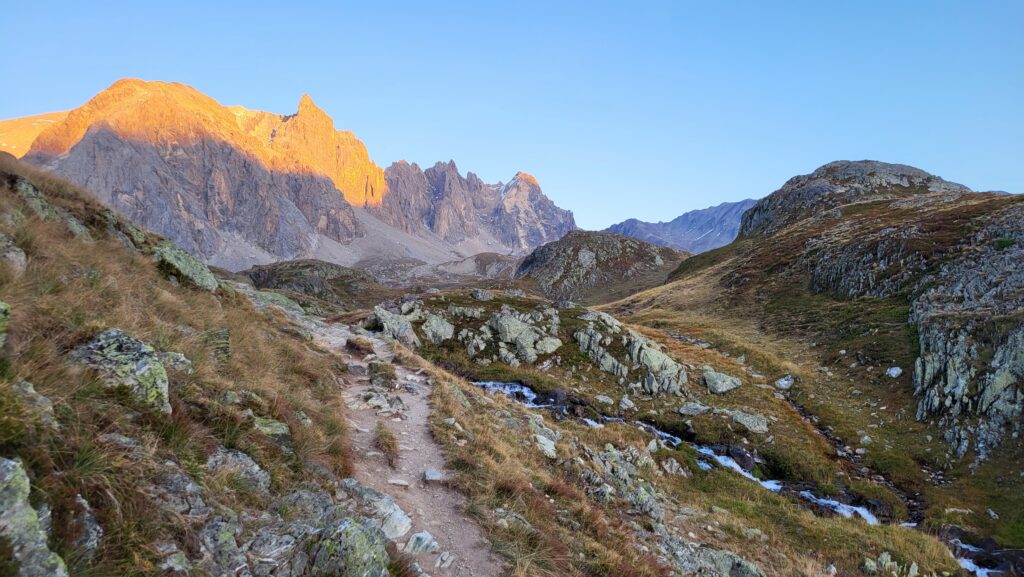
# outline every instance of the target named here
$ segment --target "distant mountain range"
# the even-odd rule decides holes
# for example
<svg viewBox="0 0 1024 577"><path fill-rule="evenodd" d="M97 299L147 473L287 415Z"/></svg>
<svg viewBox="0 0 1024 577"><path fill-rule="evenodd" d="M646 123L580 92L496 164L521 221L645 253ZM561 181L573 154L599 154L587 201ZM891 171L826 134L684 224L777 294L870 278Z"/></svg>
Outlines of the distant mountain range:
<svg viewBox="0 0 1024 577"><path fill-rule="evenodd" d="M75 110L0 122L0 148L78 184L138 224L167 236L211 264L236 270L271 261L314 257L343 264L402 261L407 266L454 261L481 252L521 254L577 228L571 212L559 208L545 196L535 178L520 172L507 183L486 184L470 172L463 178L453 161L422 170L417 165L399 161L385 170L372 161L364 145L351 132L335 130L333 120L304 95L295 114L282 115L221 104L184 84L125 79L117 82Z"/></svg>
<svg viewBox="0 0 1024 577"><path fill-rule="evenodd" d="M607 228L605 231L635 238L658 245L684 250L693 253L703 252L729 244L737 237L743 213L758 201L751 199L737 202L726 202L713 207L687 212L668 222L653 223L630 219Z"/></svg>

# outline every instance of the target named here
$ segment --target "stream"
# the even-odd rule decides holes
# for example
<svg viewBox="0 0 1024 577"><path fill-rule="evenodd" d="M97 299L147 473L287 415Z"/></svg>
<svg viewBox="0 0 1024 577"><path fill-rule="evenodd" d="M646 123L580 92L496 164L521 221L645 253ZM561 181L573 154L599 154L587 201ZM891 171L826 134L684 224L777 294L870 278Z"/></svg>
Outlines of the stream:
<svg viewBox="0 0 1024 577"><path fill-rule="evenodd" d="M760 485L766 490L796 498L817 514L836 514L846 518L859 518L871 525L881 524L880 518L867 507L843 502L839 500L815 494L812 490L814 483L759 479L750 472L757 459L744 449L719 445L709 446L689 441L659 429L643 421L627 421L621 418L602 415L598 420L582 417L575 417L592 428L601 428L606 423L628 423L672 447L677 447L684 444L694 449L699 456L696 460L697 466L705 471L716 467L730 470ZM1019 550L1001 550L991 547L984 549L964 543L959 536L949 536L943 539L962 568L968 572L979 577L1011 575L1008 570L1017 557L1023 556ZM491 393L501 393L528 408L550 410L567 417L573 418L569 411L570 405L561 395L540 395L527 386L516 382L479 381L473 384ZM909 523L902 523L908 527L919 527L921 518ZM750 465L744 468L737 457Z"/></svg>

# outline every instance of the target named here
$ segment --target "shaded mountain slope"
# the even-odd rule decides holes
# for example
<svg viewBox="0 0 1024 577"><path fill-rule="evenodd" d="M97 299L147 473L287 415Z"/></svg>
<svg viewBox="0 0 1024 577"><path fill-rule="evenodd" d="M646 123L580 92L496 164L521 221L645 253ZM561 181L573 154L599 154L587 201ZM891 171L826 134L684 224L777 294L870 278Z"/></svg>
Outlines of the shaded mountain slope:
<svg viewBox="0 0 1024 577"><path fill-rule="evenodd" d="M867 465L894 478L907 490L921 492L936 522L982 527L1007 544L1021 545L1022 509L1019 469L1022 456L1020 415L1024 405L1020 337L1024 324L1024 279L1020 270L1023 198L992 193L979 193L908 167L867 161L833 163L791 181L746 212L742 236L730 245L685 260L672 275L670 284L611 305L612 309L638 321L661 322L682 332L704 334L704 339L733 344L735 352L762 359L776 370L799 375L792 397L849 446L861 452ZM950 511L970 511L964 518Z"/></svg>
<svg viewBox="0 0 1024 577"><path fill-rule="evenodd" d="M670 221L654 223L630 219L607 228L605 231L632 237L661 246L667 246L695 253L704 252L727 244L736 238L743 213L758 201L749 199L740 202L724 203L709 208L687 212Z"/></svg>
<svg viewBox="0 0 1024 577"><path fill-rule="evenodd" d="M367 149L351 132L336 130L330 117L306 95L301 98L296 114L282 115L221 104L183 84L121 79L82 106L69 112L1 122L0 127L27 162L42 166L96 194L99 199L139 224L169 237L207 262L234 270L277 260L315 257L350 265L365 259L417 259L436 264L486 251L523 253L576 227L570 212L558 209L542 192L534 179L516 177L508 184L483 185L473 174L463 179L452 162L427 171L400 163L390 169L390 177L370 159ZM397 242L360 241L372 235L367 226L376 226L376 218L408 235Z"/></svg>
<svg viewBox="0 0 1024 577"><path fill-rule="evenodd" d="M515 273L515 277L536 283L541 293L553 299L577 300L588 303L607 302L664 282L667 276L689 254L667 247L662 247L616 234L584 231L574 231L557 241L546 244L535 250L522 261Z"/></svg>

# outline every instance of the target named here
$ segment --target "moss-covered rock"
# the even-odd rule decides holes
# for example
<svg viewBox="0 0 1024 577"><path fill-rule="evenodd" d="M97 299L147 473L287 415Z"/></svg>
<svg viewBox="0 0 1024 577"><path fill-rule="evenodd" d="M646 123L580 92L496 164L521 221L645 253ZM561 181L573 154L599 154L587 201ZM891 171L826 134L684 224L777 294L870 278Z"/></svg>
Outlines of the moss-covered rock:
<svg viewBox="0 0 1024 577"><path fill-rule="evenodd" d="M128 387L136 399L165 413L171 413L171 408L168 397L168 376L157 352L149 345L117 329L111 329L102 333L87 344L75 350L71 356L75 360L100 371L109 387Z"/></svg>
<svg viewBox="0 0 1024 577"><path fill-rule="evenodd" d="M47 539L36 510L29 503L30 483L21 461L0 458L0 541L7 545L17 565L16 576L21 577L67 577L67 570L64 561L48 548Z"/></svg>
<svg viewBox="0 0 1024 577"><path fill-rule="evenodd" d="M218 283L212 272L200 261L183 250L170 240L163 240L153 250L153 254L158 264L166 273L174 275L186 280L199 288L212 292L217 289Z"/></svg>
<svg viewBox="0 0 1024 577"><path fill-rule="evenodd" d="M312 569L311 576L352 577L383 577L387 575L388 557L386 550L386 540L382 531L365 522L359 522L351 518L343 518L324 531L322 539L311 548Z"/></svg>

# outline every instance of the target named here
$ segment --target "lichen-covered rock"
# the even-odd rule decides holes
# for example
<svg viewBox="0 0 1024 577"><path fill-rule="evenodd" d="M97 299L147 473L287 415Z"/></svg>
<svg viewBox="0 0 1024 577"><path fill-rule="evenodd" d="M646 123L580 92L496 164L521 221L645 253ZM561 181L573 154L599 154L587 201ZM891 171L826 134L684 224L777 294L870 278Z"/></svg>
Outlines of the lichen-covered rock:
<svg viewBox="0 0 1024 577"><path fill-rule="evenodd" d="M17 396L38 419L42 426L53 431L61 429L55 417L52 400L38 393L30 382L22 380L14 382L11 386L13 391Z"/></svg>
<svg viewBox="0 0 1024 577"><path fill-rule="evenodd" d="M92 236L88 228L69 211L59 207L54 210L60 219L71 233L77 238L82 240L91 241Z"/></svg>
<svg viewBox="0 0 1024 577"><path fill-rule="evenodd" d="M454 333L454 326L442 317L434 314L427 314L426 318L421 327L425 338L433 344L439 344L453 337Z"/></svg>
<svg viewBox="0 0 1024 577"><path fill-rule="evenodd" d="M243 530L236 516L230 510L228 515L219 515L210 520L199 532L199 543L203 557L201 565L211 577L250 577L251 573L249 569L247 558L238 543L238 537Z"/></svg>
<svg viewBox="0 0 1024 577"><path fill-rule="evenodd" d="M450 315L470 319L481 319L484 313L484 309L479 307L465 307L454 305L449 305L447 310Z"/></svg>
<svg viewBox="0 0 1024 577"><path fill-rule="evenodd" d="M305 313L304 309L296 302L290 298L278 292L262 290L251 290L246 292L247 296L261 309L271 306L279 308L287 313L294 315L301 315Z"/></svg>
<svg viewBox="0 0 1024 577"><path fill-rule="evenodd" d="M27 260L25 253L6 235L0 232L0 262L6 264L10 272L16 276L20 276L26 268Z"/></svg>
<svg viewBox="0 0 1024 577"><path fill-rule="evenodd" d="M311 561L310 554L307 550L320 533L319 529L304 521L298 520L286 523L276 523L260 528L244 547L249 554L251 569L253 577L307 577ZM319 522L319 518L309 520Z"/></svg>
<svg viewBox="0 0 1024 577"><path fill-rule="evenodd" d="M154 348L118 329L110 329L100 334L87 344L75 350L71 355L72 359L99 370L108 386L129 388L136 399L163 412L170 413L171 409L168 397L168 376L165 368Z"/></svg>
<svg viewBox="0 0 1024 577"><path fill-rule="evenodd" d="M263 469L247 454L237 450L220 447L208 459L205 467L213 473L226 472L233 474L243 486L250 490L261 493L265 493L269 491L271 480L270 475Z"/></svg>
<svg viewBox="0 0 1024 577"><path fill-rule="evenodd" d="M718 372L708 366L703 366L703 375L705 383L709 391L716 394L723 394L728 392L741 386L742 382L740 378Z"/></svg>
<svg viewBox="0 0 1024 577"><path fill-rule="evenodd" d="M194 371L192 363L184 354L176 352L160 352L156 354L165 368L190 374Z"/></svg>
<svg viewBox="0 0 1024 577"><path fill-rule="evenodd" d="M374 314L377 323L384 334L410 347L417 348L422 345L412 325L412 319L410 316L392 313L383 307L379 305L374 308Z"/></svg>
<svg viewBox="0 0 1024 577"><path fill-rule="evenodd" d="M200 261L180 248L177 244L169 240L163 240L153 250L153 255L158 265L168 273L186 280L202 290L215 291L218 285L217 281L212 272Z"/></svg>
<svg viewBox="0 0 1024 577"><path fill-rule="evenodd" d="M196 483L176 465L169 463L169 470L158 475L153 486L145 491L159 507L170 512L192 518L204 518L211 513L210 507L206 504L201 487Z"/></svg>
<svg viewBox="0 0 1024 577"><path fill-rule="evenodd" d="M972 234L964 240L954 253L957 257L944 263L938 271L924 278L920 284L926 288L911 305L910 321L917 326L920 352L913 371L914 392L920 399L917 412L918 420L935 419L946 432L946 439L961 457L973 448L979 459L985 459L1008 433L1019 436L1024 430L1024 290L1024 269L1019 265L1024 259L1024 207L1017 203L1001 211L986 215L972 223Z"/></svg>
<svg viewBox="0 0 1024 577"><path fill-rule="evenodd" d="M490 291L483 289L476 289L471 292L472 298L478 301L484 302L493 300L494 296Z"/></svg>
<svg viewBox="0 0 1024 577"><path fill-rule="evenodd" d="M5 346L11 311L10 305L0 300L0 350Z"/></svg>
<svg viewBox="0 0 1024 577"><path fill-rule="evenodd" d="M270 418L256 416L254 419L254 426L256 430L272 440L286 453L291 453L293 449L291 432L287 424Z"/></svg>
<svg viewBox="0 0 1024 577"><path fill-rule="evenodd" d="M605 348L603 343L611 341L593 327L587 327L576 331L573 336L579 346L602 371L624 378L628 375L628 368L612 356Z"/></svg>
<svg viewBox="0 0 1024 577"><path fill-rule="evenodd" d="M403 548L403 552L410 555L414 555L434 553L438 551L440 547L435 538L427 531L421 531L410 536L409 540Z"/></svg>
<svg viewBox="0 0 1024 577"><path fill-rule="evenodd" d="M219 328L206 331L203 335L204 340L211 350L214 359L220 363L226 363L231 357L230 328Z"/></svg>
<svg viewBox="0 0 1024 577"><path fill-rule="evenodd" d="M764 577L764 573L755 565L749 561L729 551L717 549L694 543L685 543L673 552L673 557L680 569L686 574L698 575L712 577Z"/></svg>
<svg viewBox="0 0 1024 577"><path fill-rule="evenodd" d="M381 529L387 539L395 540L406 534L412 528L412 520L390 496L364 486L353 479L342 480L341 488L356 500L359 505L371 519L373 525Z"/></svg>
<svg viewBox="0 0 1024 577"><path fill-rule="evenodd" d="M56 220L57 215L49 203L37 188L33 184L23 177L17 176L14 180L12 188L15 192L38 217L45 220Z"/></svg>
<svg viewBox="0 0 1024 577"><path fill-rule="evenodd" d="M93 561L101 543L104 533L90 504L80 495L75 496L75 513L73 521L75 536L73 543L75 550L75 556L79 559L87 561Z"/></svg>
<svg viewBox="0 0 1024 577"><path fill-rule="evenodd" d="M694 417L705 413L711 410L710 407L698 402L685 402L678 408L675 410L681 415L689 417Z"/></svg>
<svg viewBox="0 0 1024 577"><path fill-rule="evenodd" d="M768 434L768 419L762 415L749 413L737 410L726 410L725 413L729 415L735 422L743 426L752 433L759 434Z"/></svg>
<svg viewBox="0 0 1024 577"><path fill-rule="evenodd" d="M538 449L543 454L550 459L557 459L557 451L555 443L552 439L540 434L534 434L534 441Z"/></svg>
<svg viewBox="0 0 1024 577"><path fill-rule="evenodd" d="M64 561L48 547L47 536L42 527L37 512L29 503L30 483L21 461L0 458L0 537L8 546L18 566L15 577L67 577L67 570Z"/></svg>
<svg viewBox="0 0 1024 577"><path fill-rule="evenodd" d="M310 573L313 577L385 577L388 573L388 556L386 550L386 539L381 530L366 523L349 518L343 518L324 530L321 540L313 545L310 551L312 565Z"/></svg>

